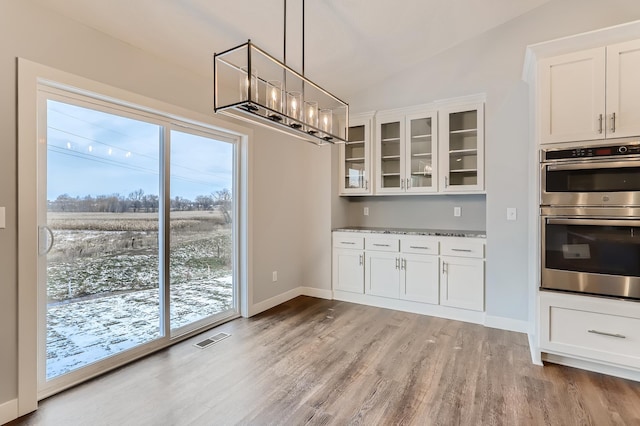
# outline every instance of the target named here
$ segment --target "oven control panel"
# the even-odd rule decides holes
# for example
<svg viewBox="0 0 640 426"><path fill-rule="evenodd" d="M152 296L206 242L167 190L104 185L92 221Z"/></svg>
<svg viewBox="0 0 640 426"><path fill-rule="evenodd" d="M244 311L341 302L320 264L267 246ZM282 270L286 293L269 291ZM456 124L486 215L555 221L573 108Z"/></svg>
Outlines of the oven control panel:
<svg viewBox="0 0 640 426"><path fill-rule="evenodd" d="M543 150L543 160L555 160L574 159L587 158L602 157L623 156L636 155L640 154L640 144L626 144L628 145L591 147L567 149L557 149Z"/></svg>

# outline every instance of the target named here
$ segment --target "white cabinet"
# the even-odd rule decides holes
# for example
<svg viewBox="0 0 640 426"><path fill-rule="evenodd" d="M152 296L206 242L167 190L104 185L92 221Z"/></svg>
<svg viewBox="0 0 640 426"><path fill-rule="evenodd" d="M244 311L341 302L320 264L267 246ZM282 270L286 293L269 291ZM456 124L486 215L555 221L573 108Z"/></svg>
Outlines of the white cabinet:
<svg viewBox="0 0 640 426"><path fill-rule="evenodd" d="M377 296L395 298L399 298L399 285L400 281L399 272L400 259L397 250L395 252L369 251L366 252L366 264L365 293Z"/></svg>
<svg viewBox="0 0 640 426"><path fill-rule="evenodd" d="M540 117L540 143L550 143L624 137L640 135L640 82L637 76L640 75L640 40L633 41L566 54L541 60L538 68L540 84L538 110Z"/></svg>
<svg viewBox="0 0 640 426"><path fill-rule="evenodd" d="M433 110L405 110L383 111L376 116L376 143L375 148L376 194L428 193L437 191L437 139L438 135L437 126L437 112Z"/></svg>
<svg viewBox="0 0 640 426"><path fill-rule="evenodd" d="M438 256L406 253L404 253L401 258L400 291L400 299L426 303L435 304L439 304L438 261Z"/></svg>
<svg viewBox="0 0 640 426"><path fill-rule="evenodd" d="M616 366L640 368L640 310L637 302L616 300L548 292L540 292L540 347L543 352L561 355L577 356L581 358Z"/></svg>
<svg viewBox="0 0 640 426"><path fill-rule="evenodd" d="M440 273L440 305L479 311L484 311L484 246L483 242L454 239L448 239L441 242Z"/></svg>
<svg viewBox="0 0 640 426"><path fill-rule="evenodd" d="M333 233L333 252L332 259L333 263L332 274L334 289L343 291L364 294L364 238L356 234L345 235L340 233Z"/></svg>
<svg viewBox="0 0 640 426"><path fill-rule="evenodd" d="M484 187L484 103L471 103L469 104L453 105L439 110L440 124L440 191L445 192L483 191Z"/></svg>
<svg viewBox="0 0 640 426"><path fill-rule="evenodd" d="M373 185L371 179L371 150L373 126L373 113L354 115L349 118L348 142L339 146L339 168L340 184L339 195L368 195L373 193Z"/></svg>

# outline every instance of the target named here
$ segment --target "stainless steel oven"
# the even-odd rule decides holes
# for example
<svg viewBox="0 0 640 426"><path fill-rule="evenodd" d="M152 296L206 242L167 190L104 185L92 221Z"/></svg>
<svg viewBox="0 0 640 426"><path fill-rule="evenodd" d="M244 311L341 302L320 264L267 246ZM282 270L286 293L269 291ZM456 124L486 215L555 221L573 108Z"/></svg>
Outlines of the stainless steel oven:
<svg viewBox="0 0 640 426"><path fill-rule="evenodd" d="M633 299L640 299L640 207L600 208L573 208L541 207L541 288Z"/></svg>
<svg viewBox="0 0 640 426"><path fill-rule="evenodd" d="M640 206L640 141L614 145L586 146L545 149L541 150L541 190L540 205L547 206Z"/></svg>

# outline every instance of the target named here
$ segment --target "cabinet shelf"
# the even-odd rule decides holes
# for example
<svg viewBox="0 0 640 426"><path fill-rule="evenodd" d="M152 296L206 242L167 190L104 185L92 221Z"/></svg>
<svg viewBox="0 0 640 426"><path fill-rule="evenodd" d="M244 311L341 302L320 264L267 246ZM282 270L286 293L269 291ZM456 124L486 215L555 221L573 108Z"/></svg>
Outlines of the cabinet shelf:
<svg viewBox="0 0 640 426"><path fill-rule="evenodd" d="M382 177L389 177L396 176L400 176L400 173L382 173Z"/></svg>
<svg viewBox="0 0 640 426"><path fill-rule="evenodd" d="M430 134L426 134L422 135L417 135L411 136L411 138L412 140L417 139L427 139L432 137L432 135Z"/></svg>
<svg viewBox="0 0 640 426"><path fill-rule="evenodd" d="M410 156L415 157L431 157L432 155L432 153L417 153Z"/></svg>
<svg viewBox="0 0 640 426"><path fill-rule="evenodd" d="M359 144L363 144L366 142L362 140L358 140L356 141L351 141L345 142L345 145L352 145Z"/></svg>
<svg viewBox="0 0 640 426"><path fill-rule="evenodd" d="M392 138L386 138L380 140L383 142L399 142L400 140L400 138L399 137L396 137Z"/></svg>
<svg viewBox="0 0 640 426"><path fill-rule="evenodd" d="M452 150L449 151L449 154L454 155L470 155L477 154L477 149L472 149Z"/></svg>
<svg viewBox="0 0 640 426"><path fill-rule="evenodd" d="M352 158L345 158L345 162L354 162L363 161L366 159L363 157L354 157Z"/></svg>
<svg viewBox="0 0 640 426"><path fill-rule="evenodd" d="M428 173L422 172L418 171L420 172L414 172L410 173L413 175L420 176L432 176L432 173Z"/></svg>
<svg viewBox="0 0 640 426"><path fill-rule="evenodd" d="M399 155L389 155L387 156L382 156L381 158L384 160L399 160L401 156Z"/></svg>
<svg viewBox="0 0 640 426"><path fill-rule="evenodd" d="M449 133L453 135L454 134L465 134L477 132L477 129L475 128L471 129L467 129L455 130L451 130Z"/></svg>
<svg viewBox="0 0 640 426"><path fill-rule="evenodd" d="M451 172L449 173L477 173L477 169L453 169L449 171Z"/></svg>

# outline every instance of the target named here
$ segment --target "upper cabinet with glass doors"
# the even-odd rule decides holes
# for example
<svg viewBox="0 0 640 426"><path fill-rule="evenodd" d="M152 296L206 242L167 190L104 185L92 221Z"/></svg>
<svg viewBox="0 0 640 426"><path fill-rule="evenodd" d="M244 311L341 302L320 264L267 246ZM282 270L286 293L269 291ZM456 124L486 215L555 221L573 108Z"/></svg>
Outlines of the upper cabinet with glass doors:
<svg viewBox="0 0 640 426"><path fill-rule="evenodd" d="M349 129L347 142L339 146L339 151L340 159L339 163L340 195L371 195L373 186L371 180L371 150L373 113L365 113L357 115L353 115L349 117Z"/></svg>
<svg viewBox="0 0 640 426"><path fill-rule="evenodd" d="M540 116L540 143L551 143L636 136L640 135L640 86L638 78L640 74L640 39L571 53L544 59L539 62L540 90L538 109Z"/></svg>
<svg viewBox="0 0 640 426"><path fill-rule="evenodd" d="M419 111L413 110L397 110L380 113L376 118L376 143L375 150L376 194L428 193L437 191L437 135L437 112L433 110Z"/></svg>
<svg viewBox="0 0 640 426"><path fill-rule="evenodd" d="M484 187L484 103L480 102L471 104L453 105L439 109L440 123L440 192L465 192L482 191Z"/></svg>

